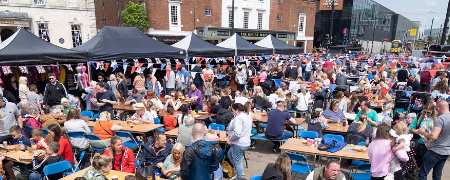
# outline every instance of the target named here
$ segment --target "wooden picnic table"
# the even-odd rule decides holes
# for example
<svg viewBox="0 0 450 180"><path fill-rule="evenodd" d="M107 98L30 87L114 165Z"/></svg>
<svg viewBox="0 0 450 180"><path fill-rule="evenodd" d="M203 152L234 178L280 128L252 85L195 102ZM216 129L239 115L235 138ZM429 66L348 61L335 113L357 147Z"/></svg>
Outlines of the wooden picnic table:
<svg viewBox="0 0 450 180"><path fill-rule="evenodd" d="M32 163L33 155L32 151L26 150L27 151L22 151L18 149L19 147L19 145L8 145L7 148L2 147L0 150L0 152L4 153L6 158L18 163L25 164L30 164Z"/></svg>
<svg viewBox="0 0 450 180"><path fill-rule="evenodd" d="M344 127L342 123L328 123L328 128L327 128L323 130L324 132L339 133L347 133L348 131L349 125L345 126Z"/></svg>
<svg viewBox="0 0 450 180"><path fill-rule="evenodd" d="M112 179L114 175L115 176L119 179L117 180L124 180L126 176L131 175L135 175L131 173L130 173L113 170L110 170L106 175L107 179ZM93 167L88 167L79 171L64 177L61 179L59 180L73 180L78 177L83 177L90 168L92 168Z"/></svg>
<svg viewBox="0 0 450 180"><path fill-rule="evenodd" d="M361 152L354 150L356 147L360 147L362 146L351 145L347 145L342 149L341 150L334 153L332 153L325 151L319 151L315 145L309 145L304 143L303 140L295 138L290 138L279 148L283 150L284 151L292 152L311 155L315 155L345 159L359 160L364 161L369 161L368 152L366 148L366 150Z"/></svg>
<svg viewBox="0 0 450 180"><path fill-rule="evenodd" d="M128 111L136 111L136 110L131 104L117 103L119 104L114 104L113 106L113 110L117 110Z"/></svg>
<svg viewBox="0 0 450 180"><path fill-rule="evenodd" d="M266 113L253 113L253 116L252 114L253 121L258 122L267 123L268 121L268 114ZM297 121L291 125L300 125L304 123L305 119L303 118L293 118Z"/></svg>
<svg viewBox="0 0 450 180"><path fill-rule="evenodd" d="M204 120L208 119L215 114L211 114L206 112L199 112L192 116L197 120ZM158 113L159 116L162 117L166 116L168 115L167 111L163 110L160 110ZM174 114L176 116L180 115L183 113L179 111L175 111Z"/></svg>
<svg viewBox="0 0 450 180"><path fill-rule="evenodd" d="M213 130L209 130L210 133L218 133L219 135L219 142L223 143L226 142L227 142L227 138L226 131L219 131ZM177 138L178 134L178 128L175 128L169 131L166 131L165 134L167 137L173 138Z"/></svg>
<svg viewBox="0 0 450 180"><path fill-rule="evenodd" d="M133 133L141 134L145 134L154 130L158 128L164 126L161 124L157 124L143 123L132 125L132 123L128 123L127 121L116 120L112 120L114 125L115 124L118 125L122 127L120 130L121 131L127 131ZM88 121L88 126L92 127L96 124L95 123L94 121Z"/></svg>

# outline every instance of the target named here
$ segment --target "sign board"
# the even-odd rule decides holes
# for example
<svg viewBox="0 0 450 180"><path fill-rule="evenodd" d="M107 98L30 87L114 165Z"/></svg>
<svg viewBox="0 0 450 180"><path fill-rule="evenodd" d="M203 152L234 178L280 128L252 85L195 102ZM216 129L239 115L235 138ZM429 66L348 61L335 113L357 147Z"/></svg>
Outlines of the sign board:
<svg viewBox="0 0 450 180"><path fill-rule="evenodd" d="M417 28L413 28L408 30L410 35L410 36L414 37L417 36Z"/></svg>
<svg viewBox="0 0 450 180"><path fill-rule="evenodd" d="M12 26L29 27L30 27L30 23L32 22L24 20L10 19L0 19L0 25L5 26L11 25Z"/></svg>
<svg viewBox="0 0 450 180"><path fill-rule="evenodd" d="M334 9L337 10L343 10L343 6L344 0L320 0L320 10L332 10L333 3L334 1Z"/></svg>

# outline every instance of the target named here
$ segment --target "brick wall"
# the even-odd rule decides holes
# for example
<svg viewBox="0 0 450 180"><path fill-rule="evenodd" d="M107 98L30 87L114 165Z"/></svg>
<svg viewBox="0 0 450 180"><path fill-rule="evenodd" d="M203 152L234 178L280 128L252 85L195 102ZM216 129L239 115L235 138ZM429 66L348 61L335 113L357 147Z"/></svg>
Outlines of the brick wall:
<svg viewBox="0 0 450 180"><path fill-rule="evenodd" d="M146 1L147 7L146 5L149 22L149 24L150 28L168 30L169 28L168 4L168 0L148 0Z"/></svg>
<svg viewBox="0 0 450 180"><path fill-rule="evenodd" d="M220 27L221 23L221 0L181 0L180 10L181 16L181 31L191 31L194 29L194 11L195 13L195 17L197 20L195 23L196 28L197 27L212 26L216 27ZM150 28L157 30L169 30L169 13L168 0L147 0L147 10L149 17L150 24ZM205 10L207 8L211 9L211 16L205 16Z"/></svg>
<svg viewBox="0 0 450 180"><path fill-rule="evenodd" d="M316 2L309 0L273 0L271 4L271 10L269 26L271 30L297 32L298 28L298 16L300 12L306 14L306 36L314 36L314 32L315 16L317 7L316 6ZM277 16L281 17L281 21L277 21Z"/></svg>
<svg viewBox="0 0 450 180"><path fill-rule="evenodd" d="M95 9L96 21L97 29L101 29L104 26L121 26L122 22L120 17L120 13L126 6L126 5L129 1L138 2L144 2L144 0L95 0Z"/></svg>

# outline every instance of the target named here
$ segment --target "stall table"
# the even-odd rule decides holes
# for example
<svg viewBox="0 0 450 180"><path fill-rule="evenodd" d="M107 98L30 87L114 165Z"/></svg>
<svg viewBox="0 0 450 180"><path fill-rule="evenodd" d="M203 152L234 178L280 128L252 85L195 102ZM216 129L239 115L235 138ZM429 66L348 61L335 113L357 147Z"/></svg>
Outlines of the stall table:
<svg viewBox="0 0 450 180"><path fill-rule="evenodd" d="M113 124L119 125L123 128L120 129L120 131L127 131L132 133L141 134L145 134L150 132L154 130L163 126L162 124L155 124L145 123L137 124L132 127L131 124L132 123L127 123L127 121L116 120L112 120L113 122ZM95 124L95 122L91 121L89 121L88 124L89 127L93 127Z"/></svg>
<svg viewBox="0 0 450 180"><path fill-rule="evenodd" d="M178 134L178 128L176 128L169 131L166 131L165 134L167 137L173 138L177 138ZM224 143L228 142L227 141L227 138L226 131L214 131L218 133L219 133L219 142ZM212 132L215 130L210 130L208 131Z"/></svg>
<svg viewBox="0 0 450 180"><path fill-rule="evenodd" d="M28 150L24 151L18 150L18 145L8 145L8 148L4 149L5 148L0 149L0 152L4 154L6 158L15 162L23 164L27 164L27 165L32 163L33 155L33 153L32 152Z"/></svg>
<svg viewBox="0 0 450 180"><path fill-rule="evenodd" d="M290 137L280 148L281 150L289 152L312 155L316 155L328 157L333 157L343 159L359 160L364 161L369 161L368 152L366 148L366 150L361 152L354 150L354 148L359 146L353 145L347 145L342 149L341 150L334 153L332 153L325 151L319 151L315 145L308 145L304 143L303 143L301 139L291 138Z"/></svg>
<svg viewBox="0 0 450 180"><path fill-rule="evenodd" d="M131 175L135 175L131 173L130 173L113 170L112 170L107 174L106 175L107 179L112 179L113 176L117 176L118 180L124 180L126 176ZM88 168L83 169L70 175L64 177L60 180L73 180L78 177L83 177L89 169L89 168L93 168L92 167L88 167Z"/></svg>
<svg viewBox="0 0 450 180"><path fill-rule="evenodd" d="M325 132L334 133L344 134L348 132L349 125L345 126L344 127L342 123L328 123L328 128L327 128L323 130L324 132L325 134Z"/></svg>

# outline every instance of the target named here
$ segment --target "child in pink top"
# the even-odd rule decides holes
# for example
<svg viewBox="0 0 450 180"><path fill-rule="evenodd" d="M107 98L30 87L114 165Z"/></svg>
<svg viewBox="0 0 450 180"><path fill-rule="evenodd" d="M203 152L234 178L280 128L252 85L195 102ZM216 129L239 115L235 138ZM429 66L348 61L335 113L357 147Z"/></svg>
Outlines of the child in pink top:
<svg viewBox="0 0 450 180"><path fill-rule="evenodd" d="M369 160L371 165L371 173L372 179L382 179L387 176L390 172L390 163L394 158L395 156L392 151L391 146L392 148L392 143L389 132L390 128L387 124L381 124L377 129L375 140L370 143L368 149Z"/></svg>

